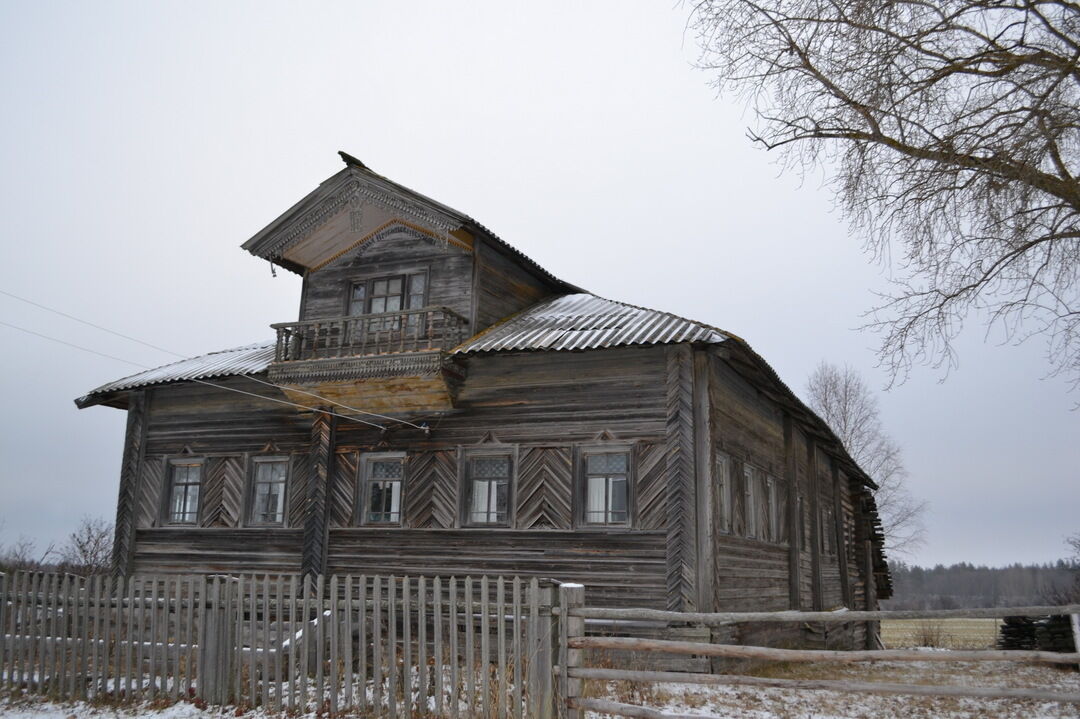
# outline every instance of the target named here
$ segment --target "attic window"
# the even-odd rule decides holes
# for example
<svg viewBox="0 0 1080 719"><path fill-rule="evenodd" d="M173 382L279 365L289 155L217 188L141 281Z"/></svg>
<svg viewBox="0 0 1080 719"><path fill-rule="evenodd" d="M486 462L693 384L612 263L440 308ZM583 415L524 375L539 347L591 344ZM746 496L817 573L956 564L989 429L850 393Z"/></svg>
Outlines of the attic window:
<svg viewBox="0 0 1080 719"><path fill-rule="evenodd" d="M427 295L427 272L412 273L375 278L352 283L348 311L350 316L398 312L404 309L418 309L425 306Z"/></svg>

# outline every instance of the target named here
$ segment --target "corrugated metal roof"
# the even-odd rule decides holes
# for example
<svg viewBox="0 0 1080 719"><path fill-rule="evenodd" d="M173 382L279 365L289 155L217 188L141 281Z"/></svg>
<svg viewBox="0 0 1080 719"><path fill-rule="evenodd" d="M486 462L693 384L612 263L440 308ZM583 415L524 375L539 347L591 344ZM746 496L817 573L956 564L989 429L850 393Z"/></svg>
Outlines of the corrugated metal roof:
<svg viewBox="0 0 1080 719"><path fill-rule="evenodd" d="M254 374L265 371L274 358L275 342L272 340L185 359L163 366L145 371L102 385L76 400L77 405L84 406L95 397L112 392L177 381L203 379L226 376Z"/></svg>
<svg viewBox="0 0 1080 719"><path fill-rule="evenodd" d="M454 353L468 353L521 350L584 350L619 346L695 342L720 343L732 337L717 328L668 313L609 300L585 293L560 296L533 306L505 320L457 347Z"/></svg>

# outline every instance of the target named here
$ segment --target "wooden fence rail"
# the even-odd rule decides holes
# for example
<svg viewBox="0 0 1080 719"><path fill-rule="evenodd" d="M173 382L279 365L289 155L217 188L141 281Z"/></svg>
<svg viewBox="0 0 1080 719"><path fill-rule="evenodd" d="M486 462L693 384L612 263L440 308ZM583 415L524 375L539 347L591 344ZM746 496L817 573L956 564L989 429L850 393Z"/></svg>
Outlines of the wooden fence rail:
<svg viewBox="0 0 1080 719"><path fill-rule="evenodd" d="M265 707L268 711L321 709L333 712L356 708L380 716L407 716L416 713L450 717L550 718L554 712L552 664L552 583L516 578L341 576L303 578L291 575L83 577L22 572L0 577L0 687L10 692L25 691L62 699L141 699L195 697L210 703Z"/></svg>
<svg viewBox="0 0 1080 719"><path fill-rule="evenodd" d="M956 610L716 613L684 613L658 610L584 607L583 593L565 584L560 590L560 605L553 610L560 619L560 646L559 687L569 719L578 719L584 711L647 719L684 719L653 708L620 703L608 699L582 696L584 680L675 683L771 687L791 689L816 689L854 693L1017 699L1080 703L1080 693L998 687L943 686L825 680L803 680L584 666L584 650L606 650L661 653L789 662L833 662L840 663L886 661L978 662L982 661L1033 662L1080 665L1080 605ZM842 623L902 618L955 618L1057 615L1072 614L1077 653L985 650L928 652L907 650L834 651L824 650L798 650L631 637L584 636L584 620L664 621L669 623L720 626L746 622L761 623L814 622Z"/></svg>

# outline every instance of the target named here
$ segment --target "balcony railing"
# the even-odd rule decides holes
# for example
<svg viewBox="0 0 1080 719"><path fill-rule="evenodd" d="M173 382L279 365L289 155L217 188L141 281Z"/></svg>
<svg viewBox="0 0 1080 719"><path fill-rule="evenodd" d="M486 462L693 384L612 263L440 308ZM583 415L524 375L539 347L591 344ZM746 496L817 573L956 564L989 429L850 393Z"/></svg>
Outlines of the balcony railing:
<svg viewBox="0 0 1080 719"><path fill-rule="evenodd" d="M276 362L330 358L354 357L447 349L461 343L465 338L466 319L447 307L428 307L422 309L276 324L270 326L277 331L275 358Z"/></svg>

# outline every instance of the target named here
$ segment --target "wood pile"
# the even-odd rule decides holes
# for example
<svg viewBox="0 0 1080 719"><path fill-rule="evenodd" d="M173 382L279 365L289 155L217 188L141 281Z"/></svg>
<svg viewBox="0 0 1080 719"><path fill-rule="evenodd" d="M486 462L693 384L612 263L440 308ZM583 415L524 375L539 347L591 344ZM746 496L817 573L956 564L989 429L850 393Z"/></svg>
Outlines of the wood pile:
<svg viewBox="0 0 1080 719"><path fill-rule="evenodd" d="M1039 617L1005 617L1000 628L997 643L998 648L1009 650L1037 650L1067 653L1076 651L1069 617L1065 615L1054 615Z"/></svg>

